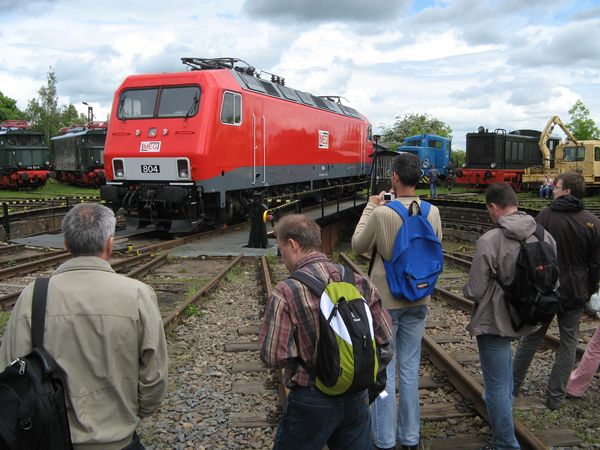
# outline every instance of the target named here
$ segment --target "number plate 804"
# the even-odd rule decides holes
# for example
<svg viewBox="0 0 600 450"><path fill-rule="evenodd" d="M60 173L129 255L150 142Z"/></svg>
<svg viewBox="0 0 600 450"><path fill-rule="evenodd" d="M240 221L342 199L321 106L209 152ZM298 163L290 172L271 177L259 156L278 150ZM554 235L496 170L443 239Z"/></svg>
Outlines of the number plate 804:
<svg viewBox="0 0 600 450"><path fill-rule="evenodd" d="M141 172L144 173L160 173L160 166L157 164L142 164L141 167Z"/></svg>

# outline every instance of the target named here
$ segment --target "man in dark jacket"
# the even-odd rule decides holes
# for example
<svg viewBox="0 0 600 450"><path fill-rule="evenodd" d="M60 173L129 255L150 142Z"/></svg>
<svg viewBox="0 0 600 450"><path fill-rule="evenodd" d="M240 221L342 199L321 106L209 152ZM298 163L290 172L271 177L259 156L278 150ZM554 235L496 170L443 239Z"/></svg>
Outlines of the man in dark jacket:
<svg viewBox="0 0 600 450"><path fill-rule="evenodd" d="M554 198L553 202L538 214L536 219L554 238L557 244L560 273L560 294L561 310L557 315L560 337L560 344L546 389L546 406L552 410L559 408L565 397L566 385L575 363L579 329L579 321L585 303L593 292L597 291L600 278L600 219L585 209L582 200L586 184L583 178L578 172L566 172L558 176L553 192ZM515 355L513 368L514 394L518 394L536 350L543 339L550 324L550 321L534 333L521 339Z"/></svg>

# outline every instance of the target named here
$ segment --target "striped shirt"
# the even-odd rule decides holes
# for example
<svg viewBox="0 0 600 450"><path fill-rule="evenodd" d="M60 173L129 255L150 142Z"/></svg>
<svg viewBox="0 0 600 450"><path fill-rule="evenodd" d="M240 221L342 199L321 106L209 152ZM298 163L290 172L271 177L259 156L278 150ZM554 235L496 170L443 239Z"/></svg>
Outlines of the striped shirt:
<svg viewBox="0 0 600 450"><path fill-rule="evenodd" d="M320 299L297 280L288 278L275 287L267 303L259 335L261 359L274 368L284 368L284 384L288 387L300 386L307 387L312 386L314 382L304 367L314 368L316 363L319 329ZM381 361L385 365L392 358L391 339L391 322L389 314L383 309L378 291L368 278L355 274L355 284L369 305L373 319L377 347L381 349ZM323 281L331 279L341 280L338 266L329 261L323 253L314 252L299 261L295 269L304 271Z"/></svg>

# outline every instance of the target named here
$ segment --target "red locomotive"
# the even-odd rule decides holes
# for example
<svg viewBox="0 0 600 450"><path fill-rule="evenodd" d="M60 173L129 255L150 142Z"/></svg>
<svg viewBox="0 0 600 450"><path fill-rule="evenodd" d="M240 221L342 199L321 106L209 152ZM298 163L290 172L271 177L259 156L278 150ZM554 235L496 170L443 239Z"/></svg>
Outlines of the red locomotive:
<svg viewBox="0 0 600 450"><path fill-rule="evenodd" d="M247 214L256 189L267 195L313 190L341 184L348 185L347 189L363 189L351 183L366 180L370 167L368 156L373 150L371 126L365 117L352 108L341 104L338 97L320 97L287 87L282 78L272 74L269 80L260 77L252 67L240 60L231 58L206 59L181 58L192 69L188 72L128 76L115 93L104 154L107 185L101 188L101 197L114 207L123 206L134 225L142 226L150 223L173 232L186 232Z"/></svg>
<svg viewBox="0 0 600 450"><path fill-rule="evenodd" d="M38 188L44 185L50 176L50 158L48 146L44 142L45 135L43 131L33 130L27 121L19 120L9 120L0 123L0 188L16 189L27 188Z"/></svg>
<svg viewBox="0 0 600 450"><path fill-rule="evenodd" d="M74 126L61 129L58 135L51 138L51 146L55 172L58 181L77 185L96 187L103 185L105 181L103 155L108 123L90 121L84 126Z"/></svg>

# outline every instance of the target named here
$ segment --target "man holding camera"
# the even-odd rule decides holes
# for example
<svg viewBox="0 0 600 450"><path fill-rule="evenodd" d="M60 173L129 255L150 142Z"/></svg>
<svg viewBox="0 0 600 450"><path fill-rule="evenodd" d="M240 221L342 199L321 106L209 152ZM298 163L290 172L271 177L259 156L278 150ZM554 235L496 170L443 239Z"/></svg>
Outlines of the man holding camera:
<svg viewBox="0 0 600 450"><path fill-rule="evenodd" d="M421 176L420 159L415 155L403 152L398 154L392 163L392 187L395 194L395 200L387 193L371 196L353 235L352 246L357 253L369 253L376 249L373 253L371 279L380 292L384 306L392 316L392 334L396 348L395 357L387 367L386 398L378 397L372 405L374 446L378 449L390 449L395 447L397 441L403 450L414 450L418 449L420 428L419 393L418 389L421 343L428 311L429 296L413 302L393 296L387 282L383 259L390 260L392 255L396 236L403 224L402 218L389 207L379 208L388 199L402 203L407 209L414 202L420 206L421 202L415 191ZM432 204L427 219L430 223L439 241L443 238L439 209ZM399 375L399 406L396 411L396 368Z"/></svg>

